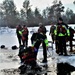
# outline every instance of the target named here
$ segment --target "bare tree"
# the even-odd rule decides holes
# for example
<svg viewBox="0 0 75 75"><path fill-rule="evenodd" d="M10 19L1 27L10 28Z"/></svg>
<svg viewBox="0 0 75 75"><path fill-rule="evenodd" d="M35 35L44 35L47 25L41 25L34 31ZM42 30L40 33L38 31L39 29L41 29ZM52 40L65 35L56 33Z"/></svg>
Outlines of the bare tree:
<svg viewBox="0 0 75 75"><path fill-rule="evenodd" d="M61 18L61 12L64 12L64 7L61 1L54 0L53 4L51 8L53 9L54 13L55 17L56 15L57 21L60 16Z"/></svg>
<svg viewBox="0 0 75 75"><path fill-rule="evenodd" d="M36 7L34 12L35 18L36 25L37 24L41 23L39 22L43 23L43 17L40 13L39 9L37 8Z"/></svg>
<svg viewBox="0 0 75 75"><path fill-rule="evenodd" d="M3 9L6 22L7 22L8 26L13 27L15 26L17 22L16 23L17 17L16 6L15 5L13 1L14 0L5 0L5 2L4 0L2 4L3 8L1 9Z"/></svg>
<svg viewBox="0 0 75 75"><path fill-rule="evenodd" d="M75 6L75 1L73 3Z"/></svg>

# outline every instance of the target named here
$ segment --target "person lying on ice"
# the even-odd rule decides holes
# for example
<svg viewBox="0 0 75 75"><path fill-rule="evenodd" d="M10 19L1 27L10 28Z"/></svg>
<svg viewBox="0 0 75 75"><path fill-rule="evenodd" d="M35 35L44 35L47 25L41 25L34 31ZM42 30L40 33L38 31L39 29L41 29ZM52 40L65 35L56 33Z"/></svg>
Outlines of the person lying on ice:
<svg viewBox="0 0 75 75"><path fill-rule="evenodd" d="M37 68L37 61L36 63L37 58L37 54L39 49L40 44L43 42L45 43L46 47L48 47L48 41L45 35L38 33L37 36L38 36L36 41L34 45L35 46L30 46L25 49L21 50L23 51L19 53L19 57L20 57L22 62L27 65L29 65L34 69L36 66ZM18 68L21 69L25 66ZM39 69L41 68L39 67L38 67ZM22 69L22 71L23 71L23 70ZM25 70L24 71L25 73Z"/></svg>

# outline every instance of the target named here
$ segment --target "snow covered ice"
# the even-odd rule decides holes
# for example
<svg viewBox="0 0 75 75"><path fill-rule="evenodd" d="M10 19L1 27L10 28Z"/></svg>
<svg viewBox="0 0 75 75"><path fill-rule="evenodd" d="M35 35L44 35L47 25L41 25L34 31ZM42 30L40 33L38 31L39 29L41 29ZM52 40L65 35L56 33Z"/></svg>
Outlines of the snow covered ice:
<svg viewBox="0 0 75 75"><path fill-rule="evenodd" d="M11 49L11 46L15 45L19 46L16 34L16 29L5 28L4 30L4 28L0 28L0 46L3 45L5 45L6 49L0 49L0 75L19 75L19 71L17 69L20 65L20 61L18 56L18 52L19 50L18 49L14 50ZM49 48L50 52L53 52L53 56L52 54L51 57L48 58L49 71L50 69L51 72L47 74L50 75L57 75L57 63L65 62L63 63L67 62L73 66L75 67L75 56L74 55L72 56L58 56L55 52L55 45L53 45L54 50L52 51L52 49L50 49ZM42 54L42 50L40 48L38 53L37 60L39 64L41 63L38 61L42 61L38 59L42 59L43 58ZM28 28L29 32L33 30L35 31L39 28L37 27L36 27L32 28L34 27L30 27ZM28 45L31 46L31 41L30 40L32 33L29 33L28 40L29 38L28 43ZM49 32L48 32L47 31L47 36L48 40L52 41L51 40L51 36L49 36ZM50 28L50 26L46 26L47 30L49 31ZM71 75L75 75L74 71L72 74L71 72Z"/></svg>

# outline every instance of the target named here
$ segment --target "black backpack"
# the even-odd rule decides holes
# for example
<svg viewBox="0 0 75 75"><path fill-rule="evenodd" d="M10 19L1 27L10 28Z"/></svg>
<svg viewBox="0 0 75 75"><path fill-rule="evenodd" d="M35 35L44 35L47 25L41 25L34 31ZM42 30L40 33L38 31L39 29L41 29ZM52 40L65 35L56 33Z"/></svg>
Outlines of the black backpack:
<svg viewBox="0 0 75 75"><path fill-rule="evenodd" d="M15 45L11 47L13 51L14 50L19 48Z"/></svg>
<svg viewBox="0 0 75 75"><path fill-rule="evenodd" d="M5 45L1 45L1 49L4 49L5 47Z"/></svg>

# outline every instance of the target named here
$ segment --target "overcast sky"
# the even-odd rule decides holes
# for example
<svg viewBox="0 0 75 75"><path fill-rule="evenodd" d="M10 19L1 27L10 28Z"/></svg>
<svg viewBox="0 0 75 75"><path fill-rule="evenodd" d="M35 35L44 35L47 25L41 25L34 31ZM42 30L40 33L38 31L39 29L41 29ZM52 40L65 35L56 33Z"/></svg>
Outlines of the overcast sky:
<svg viewBox="0 0 75 75"><path fill-rule="evenodd" d="M41 10L45 9L47 6L51 6L53 1L55 0L30 0L30 5L32 5L32 9L34 10L36 6L37 7ZM65 7L65 9L68 8L72 9L75 13L75 8L74 10L75 6L74 3L73 5L74 0L61 0L63 4ZM16 5L18 10L20 10L20 7L21 9L24 1L25 0L14 0L15 5ZM0 0L0 3L3 3L1 2L5 0Z"/></svg>

